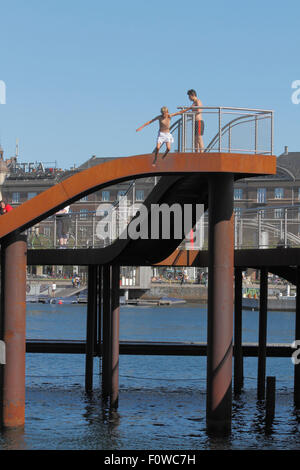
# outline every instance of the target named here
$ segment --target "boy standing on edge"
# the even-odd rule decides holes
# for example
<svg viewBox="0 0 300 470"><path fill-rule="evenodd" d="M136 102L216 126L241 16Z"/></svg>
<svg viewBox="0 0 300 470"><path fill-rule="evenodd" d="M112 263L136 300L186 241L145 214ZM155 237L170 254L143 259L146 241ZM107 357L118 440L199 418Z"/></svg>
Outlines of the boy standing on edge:
<svg viewBox="0 0 300 470"><path fill-rule="evenodd" d="M141 130L146 126L152 123L157 120L159 120L159 130L155 152L155 157L152 165L155 166L160 147L165 143L166 145L166 150L162 158L165 158L171 148L171 143L174 142L173 136L170 132L170 122L172 117L182 114L191 109L192 107L186 109L176 113L169 114L168 108L164 106L161 109L161 115L159 115L144 124L136 130L137 132Z"/></svg>
<svg viewBox="0 0 300 470"><path fill-rule="evenodd" d="M195 118L195 150L199 152L204 152L203 138L202 138L204 131L204 122L202 119L202 113L201 109L197 109L196 111ZM201 101L197 96L196 91L192 89L188 90L187 94L189 98L193 103L192 107L201 107L203 106Z"/></svg>

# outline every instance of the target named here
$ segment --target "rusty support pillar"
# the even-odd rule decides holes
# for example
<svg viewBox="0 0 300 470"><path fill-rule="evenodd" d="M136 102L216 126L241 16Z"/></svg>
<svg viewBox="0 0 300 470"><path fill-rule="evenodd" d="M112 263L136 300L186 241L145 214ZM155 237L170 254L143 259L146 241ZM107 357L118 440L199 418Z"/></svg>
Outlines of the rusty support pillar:
<svg viewBox="0 0 300 470"><path fill-rule="evenodd" d="M95 337L96 318L97 302L97 266L91 265L88 268L88 295L87 312L86 335L86 352L85 375L85 392L91 392L93 388L93 365L94 353L95 343L94 345Z"/></svg>
<svg viewBox="0 0 300 470"><path fill-rule="evenodd" d="M118 408L119 386L119 326L120 304L119 298L120 296L120 267L117 265L112 266L112 267L112 278L111 301L111 336L112 334L111 343L111 377L110 400L110 408Z"/></svg>
<svg viewBox="0 0 300 470"><path fill-rule="evenodd" d="M295 323L295 342L300 340L300 268L298 265L297 270L297 274L296 297L296 302ZM296 407L300 407L300 367L299 354L298 354L295 362L294 371L294 403ZM298 342L296 343L297 350L299 348Z"/></svg>
<svg viewBox="0 0 300 470"><path fill-rule="evenodd" d="M209 184L209 272L208 295L208 319L207 342L207 401L206 414L207 432L225 434L231 431L232 385L232 347L233 325L233 288L234 242L233 190L233 173L222 173L211 177Z"/></svg>
<svg viewBox="0 0 300 470"><path fill-rule="evenodd" d="M243 363L242 340L242 268L235 268L235 287L234 318L234 394L240 394L243 386Z"/></svg>
<svg viewBox="0 0 300 470"><path fill-rule="evenodd" d="M6 363L1 368L1 422L4 427L13 427L24 426L25 422L25 363L26 321L26 271L27 249L26 236L21 235L10 238L4 241L1 246L2 267L1 278L1 298L2 313L1 322L1 340L5 342L6 348Z"/></svg>
<svg viewBox="0 0 300 470"><path fill-rule="evenodd" d="M109 397L110 393L111 375L111 366L110 368L111 360L111 273L112 269L110 265L104 265L103 268L103 330L102 334L103 338L102 347L102 397L105 398Z"/></svg>
<svg viewBox="0 0 300 470"><path fill-rule="evenodd" d="M260 273L260 299L259 322L259 328L258 351L258 365L257 388L257 400L264 400L265 398L266 365L266 355L267 333L267 315L268 293L268 270L266 267L262 267Z"/></svg>

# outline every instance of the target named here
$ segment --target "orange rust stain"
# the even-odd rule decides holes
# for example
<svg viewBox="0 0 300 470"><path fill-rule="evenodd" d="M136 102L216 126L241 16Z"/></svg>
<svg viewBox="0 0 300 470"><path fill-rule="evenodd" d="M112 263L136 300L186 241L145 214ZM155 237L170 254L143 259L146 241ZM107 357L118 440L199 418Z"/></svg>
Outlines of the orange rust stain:
<svg viewBox="0 0 300 470"><path fill-rule="evenodd" d="M12 402L4 401L3 412L3 425L6 427L14 427L21 426L25 424L25 402L18 402L16 403Z"/></svg>
<svg viewBox="0 0 300 470"><path fill-rule="evenodd" d="M180 250L176 249L171 255L164 260L155 264L158 266L193 266L193 264L199 252L198 250Z"/></svg>

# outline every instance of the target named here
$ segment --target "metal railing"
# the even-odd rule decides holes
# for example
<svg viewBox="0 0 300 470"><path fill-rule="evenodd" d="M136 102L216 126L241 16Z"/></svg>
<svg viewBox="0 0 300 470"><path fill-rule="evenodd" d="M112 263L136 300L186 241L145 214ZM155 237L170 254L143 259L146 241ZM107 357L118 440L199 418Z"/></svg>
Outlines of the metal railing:
<svg viewBox="0 0 300 470"><path fill-rule="evenodd" d="M262 208L240 209L235 207L234 228L234 241L236 249L258 249L275 248L300 247L300 204L292 206L270 206ZM208 210L198 222L190 237L188 237L180 244L180 249L208 250Z"/></svg>
<svg viewBox="0 0 300 470"><path fill-rule="evenodd" d="M138 210L142 202L134 202L130 197L134 187L132 186L119 204L100 204L96 211L74 212L70 212L64 219L53 216L49 217L27 230L27 240L28 248L33 249L53 249L63 246L70 249L81 248L103 248L111 244L117 239L122 236L122 233L128 225L130 221ZM68 235L65 237L61 237L60 226L63 222L64 231ZM65 238L66 244L60 245L60 238Z"/></svg>
<svg viewBox="0 0 300 470"><path fill-rule="evenodd" d="M255 248L300 247L300 204L292 206L276 206L253 209L238 210L235 215L234 223L235 249ZM121 235L123 228L127 226L134 214L140 208L140 203L134 203L126 207L119 205L116 209L116 217L111 219L107 223L106 215L101 214L100 210L83 213L70 213L66 248L100 248L109 245ZM35 249L59 248L59 242L57 220L54 215L27 230L28 248ZM180 245L180 249L197 250L206 250L208 246L208 210L199 220L190 235ZM99 237L99 233L107 235Z"/></svg>
<svg viewBox="0 0 300 470"><path fill-rule="evenodd" d="M204 122L205 128L203 136L203 141L209 142L203 147L202 151L209 152L241 153L259 154L264 155L273 154L273 110L262 110L246 108L222 107L195 107L195 109L201 112L201 118ZM184 152L196 152L195 132L196 126L196 111L188 111L171 127L175 136L176 147L175 151ZM188 107L182 106L178 109L185 109Z"/></svg>
<svg viewBox="0 0 300 470"><path fill-rule="evenodd" d="M175 147L174 151L185 152L194 152L196 148L195 134L196 122L196 110L201 110L203 120L205 116L205 130L203 138L210 143L203 147L205 152L221 152L238 153L243 152L266 155L273 153L273 111L242 108L216 107L195 107L195 112L188 111L172 124L170 130L174 135ZM112 204L108 204L107 211L104 203L99 205L97 211L87 211L83 213L71 213L68 217L69 224L67 246L69 248L90 248L104 247L112 243L121 235L138 210L142 201L136 202L135 197L136 179L130 183L124 195ZM56 216L52 216L28 230L28 248L57 248L59 244ZM203 215L194 230L198 238L193 242L193 236L182 243L182 247L189 247L189 249L203 249L207 244L207 215ZM250 227L252 223L249 210L245 222L243 217L235 217L235 242L237 247L243 247L244 242L247 238L243 231L243 227ZM282 226L287 227L288 222L282 222L278 229L278 218L275 226L269 221L272 226L270 230L277 234L278 242L282 237ZM267 217L262 223L253 222L253 231L262 226L261 233L265 233L263 228L267 228ZM297 237L292 237L292 231L288 235L286 229L286 243L290 242L294 244L300 242ZM158 183L159 177L155 177L154 185ZM254 246L255 244L252 240L247 246ZM259 240L266 235L258 235ZM252 218L258 217L259 212ZM243 141L243 146L238 142ZM187 107L179 107L180 110ZM98 237L100 231L102 236Z"/></svg>

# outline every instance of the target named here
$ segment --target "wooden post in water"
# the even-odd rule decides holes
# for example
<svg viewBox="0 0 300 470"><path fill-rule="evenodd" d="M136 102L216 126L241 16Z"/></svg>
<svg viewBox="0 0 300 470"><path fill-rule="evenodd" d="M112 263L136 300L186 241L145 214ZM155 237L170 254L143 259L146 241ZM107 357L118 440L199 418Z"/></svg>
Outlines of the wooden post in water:
<svg viewBox="0 0 300 470"><path fill-rule="evenodd" d="M119 298L120 296L120 267L117 265L112 265L112 279L111 302L111 336L112 334L111 343L111 378L110 401L110 408L118 408L119 386L119 326L120 304Z"/></svg>
<svg viewBox="0 0 300 470"><path fill-rule="evenodd" d="M85 380L85 388L86 392L91 392L93 388L93 363L94 353L95 325L97 302L97 266L91 265L88 268L88 287L87 312L86 335L86 357Z"/></svg>
<svg viewBox="0 0 300 470"><path fill-rule="evenodd" d="M297 274L296 297L296 301L295 324L295 342L299 341L299 343L295 343L298 350L300 346L300 267L298 265L297 270ZM294 357L294 403L296 407L300 407L300 355L299 353L295 359Z"/></svg>
<svg viewBox="0 0 300 470"><path fill-rule="evenodd" d="M267 377L266 396L266 425L269 426L272 424L274 418L275 410L275 398L276 382L276 378L274 377Z"/></svg>
<svg viewBox="0 0 300 470"><path fill-rule="evenodd" d="M242 268L235 268L235 297L234 330L234 394L240 394L243 386L243 363L242 340Z"/></svg>
<svg viewBox="0 0 300 470"><path fill-rule="evenodd" d="M259 322L259 331L258 354L258 366L257 389L257 400L264 400L265 396L265 385L266 363L266 354L267 332L267 317L268 295L268 270L266 267L262 267L260 273L260 299Z"/></svg>
<svg viewBox="0 0 300 470"><path fill-rule="evenodd" d="M110 265L104 265L103 268L103 329L102 337L103 335L102 350L102 396L104 399L108 398L110 394L111 374L111 366L110 368L111 360L111 291L111 273L112 269Z"/></svg>
<svg viewBox="0 0 300 470"><path fill-rule="evenodd" d="M102 296L102 267L100 264L98 267L98 309L97 336L97 349L98 353L99 353L102 347Z"/></svg>

